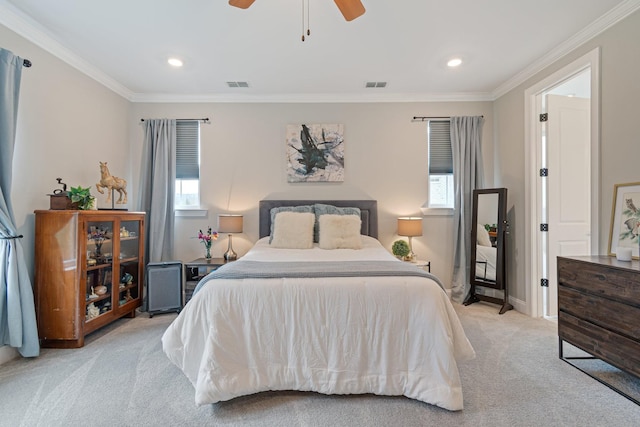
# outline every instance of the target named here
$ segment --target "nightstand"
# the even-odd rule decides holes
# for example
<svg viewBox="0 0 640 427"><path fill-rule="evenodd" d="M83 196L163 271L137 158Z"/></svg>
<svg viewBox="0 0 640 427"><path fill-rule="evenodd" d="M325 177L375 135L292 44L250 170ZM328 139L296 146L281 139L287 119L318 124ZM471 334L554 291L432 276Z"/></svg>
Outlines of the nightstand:
<svg viewBox="0 0 640 427"><path fill-rule="evenodd" d="M431 263L430 261L420 260L416 260L415 263L416 266L430 273L431 271Z"/></svg>
<svg viewBox="0 0 640 427"><path fill-rule="evenodd" d="M194 290L200 280L208 274L226 263L225 258L213 258L209 259L203 258L199 258L184 264L184 270L185 278L183 292L183 304L185 305L191 299Z"/></svg>

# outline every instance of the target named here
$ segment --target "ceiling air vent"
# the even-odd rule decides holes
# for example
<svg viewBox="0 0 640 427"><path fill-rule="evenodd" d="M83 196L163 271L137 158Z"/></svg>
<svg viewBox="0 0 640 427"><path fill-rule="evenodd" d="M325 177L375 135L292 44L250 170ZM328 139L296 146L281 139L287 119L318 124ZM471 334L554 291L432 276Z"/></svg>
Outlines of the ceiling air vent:
<svg viewBox="0 0 640 427"><path fill-rule="evenodd" d="M225 83L227 83L228 87L233 88L248 88L249 86L248 82L240 81L229 81Z"/></svg>
<svg viewBox="0 0 640 427"><path fill-rule="evenodd" d="M387 84L387 82L366 82L365 87L368 88L385 88Z"/></svg>

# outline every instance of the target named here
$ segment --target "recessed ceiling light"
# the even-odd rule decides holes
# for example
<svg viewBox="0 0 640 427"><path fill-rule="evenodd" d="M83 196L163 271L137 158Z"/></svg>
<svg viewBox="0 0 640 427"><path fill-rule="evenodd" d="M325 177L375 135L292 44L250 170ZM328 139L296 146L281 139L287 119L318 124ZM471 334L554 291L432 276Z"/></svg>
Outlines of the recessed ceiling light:
<svg viewBox="0 0 640 427"><path fill-rule="evenodd" d="M461 65L462 61L460 58L455 58L448 61L447 64L450 67L456 67L460 65Z"/></svg>
<svg viewBox="0 0 640 427"><path fill-rule="evenodd" d="M175 67L179 67L183 66L183 62L180 59L176 58L169 58L168 61L169 64Z"/></svg>

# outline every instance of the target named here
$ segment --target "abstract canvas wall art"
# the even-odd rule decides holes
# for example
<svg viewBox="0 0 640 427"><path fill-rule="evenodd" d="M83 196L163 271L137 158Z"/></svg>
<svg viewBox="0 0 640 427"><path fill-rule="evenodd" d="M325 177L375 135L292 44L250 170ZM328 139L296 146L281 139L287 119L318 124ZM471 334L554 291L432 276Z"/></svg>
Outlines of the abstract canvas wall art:
<svg viewBox="0 0 640 427"><path fill-rule="evenodd" d="M286 132L286 148L287 176L288 182L344 182L344 124L299 124L297 125L288 125Z"/></svg>

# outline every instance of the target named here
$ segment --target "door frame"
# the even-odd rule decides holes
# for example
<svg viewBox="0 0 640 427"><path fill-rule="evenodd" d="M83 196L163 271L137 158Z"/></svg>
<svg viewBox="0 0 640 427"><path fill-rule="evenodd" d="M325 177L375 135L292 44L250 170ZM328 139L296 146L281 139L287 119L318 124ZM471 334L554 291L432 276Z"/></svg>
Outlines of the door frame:
<svg viewBox="0 0 640 427"><path fill-rule="evenodd" d="M540 228L542 199L540 171L542 161L541 157L542 129L539 120L539 115L542 111L542 98L543 94L588 68L591 73L591 112L590 116L591 156L591 189L592 193L591 208L591 251L596 254L599 250L600 163L600 132L599 128L600 106L600 48L597 47L534 85L525 90L525 136L524 141L525 169L525 290L527 297L526 309L529 316L536 317L543 317L543 290L539 283L542 276L541 260L542 242Z"/></svg>

